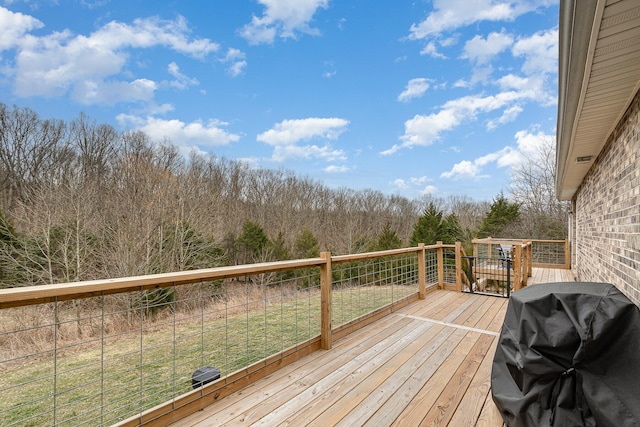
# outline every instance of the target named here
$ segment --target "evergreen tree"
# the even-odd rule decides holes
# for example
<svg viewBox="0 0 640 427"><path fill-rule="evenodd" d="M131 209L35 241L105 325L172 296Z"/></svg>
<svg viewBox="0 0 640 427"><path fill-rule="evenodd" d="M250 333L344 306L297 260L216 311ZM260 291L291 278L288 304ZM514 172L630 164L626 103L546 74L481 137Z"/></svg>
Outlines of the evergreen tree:
<svg viewBox="0 0 640 427"><path fill-rule="evenodd" d="M445 236L445 228L443 222L443 213L436 207L434 203L430 203L422 215L414 226L413 233L410 242L410 246L415 246L419 243L423 243L427 245L435 244L438 240L442 240Z"/></svg>
<svg viewBox="0 0 640 427"><path fill-rule="evenodd" d="M393 230L388 221L384 227L381 233L375 246L374 251L379 251L393 249L397 249L401 247L402 243L395 230Z"/></svg>
<svg viewBox="0 0 640 427"><path fill-rule="evenodd" d="M152 271L158 273L166 271L178 271L202 268L209 268L226 264L224 250L216 244L214 240L206 237L197 231L192 225L185 221L174 224L165 224L163 228L163 239L153 249L151 260Z"/></svg>
<svg viewBox="0 0 640 427"><path fill-rule="evenodd" d="M454 212L445 217L442 224L443 229L443 236L440 240L446 243L454 243L457 241L462 241L465 234L460 224L457 216Z"/></svg>
<svg viewBox="0 0 640 427"><path fill-rule="evenodd" d="M314 235L312 231L308 229L303 229L296 239L295 244L295 248L296 256L300 258L311 258L318 257L320 253L319 244L318 240Z"/></svg>
<svg viewBox="0 0 640 427"><path fill-rule="evenodd" d="M266 249L268 249L270 242L261 225L252 221L246 221L243 225L241 234L238 238L236 242L239 248L239 252L244 256L243 262L252 262L257 259L260 259Z"/></svg>
<svg viewBox="0 0 640 427"><path fill-rule="evenodd" d="M510 203L502 193L494 200L489 211L483 221L478 234L480 238L491 237L508 237L512 238L518 236L506 236L502 234L508 233L509 226L512 226L517 223L520 217L519 204L515 203Z"/></svg>
<svg viewBox="0 0 640 427"><path fill-rule="evenodd" d="M16 268L16 264L19 265L13 261L18 253L21 253L21 245L16 232L12 224L6 220L4 214L0 212L0 288L9 287L19 285L20 281L24 279L22 272L23 268Z"/></svg>
<svg viewBox="0 0 640 427"><path fill-rule="evenodd" d="M292 257L290 252L286 246L284 231L280 231L277 236L275 240L272 240L272 256L274 261L288 260Z"/></svg>

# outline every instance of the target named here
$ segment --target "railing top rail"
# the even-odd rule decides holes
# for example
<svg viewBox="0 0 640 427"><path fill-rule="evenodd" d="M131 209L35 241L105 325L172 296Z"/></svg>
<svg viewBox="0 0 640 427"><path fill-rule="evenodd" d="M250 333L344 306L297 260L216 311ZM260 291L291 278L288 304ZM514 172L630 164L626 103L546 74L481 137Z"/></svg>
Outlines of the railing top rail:
<svg viewBox="0 0 640 427"><path fill-rule="evenodd" d="M290 269L296 269L324 265L327 261L323 258L304 259L283 261L213 268L140 276L76 282L5 289L0 290L0 309L74 299L91 297L140 290L155 289L163 287L223 279L248 275L275 272Z"/></svg>
<svg viewBox="0 0 640 427"><path fill-rule="evenodd" d="M395 249L389 250L372 252L353 254L331 256L332 263L336 263L347 262L370 259L375 258L379 258L387 256L401 255L403 254L417 252L422 249L419 247L413 247L409 248Z"/></svg>
<svg viewBox="0 0 640 427"><path fill-rule="evenodd" d="M547 243L564 244L567 240L549 239L518 239L496 238L484 238L480 239L473 239L471 243L486 244L514 244L521 243L525 244L534 243Z"/></svg>
<svg viewBox="0 0 640 427"><path fill-rule="evenodd" d="M177 285L218 280L254 274L259 274L324 265L328 261L324 258L310 258L306 259L291 260L232 266L139 276L34 286L4 289L0 289L0 309L99 296L127 292L137 290L148 290ZM378 258L435 249L445 248L450 249L455 248L455 244L435 244L435 245L411 247L384 251L335 256L331 257L331 262L338 263Z"/></svg>
<svg viewBox="0 0 640 427"><path fill-rule="evenodd" d="M510 245L519 244L523 244L531 240L529 239L517 239L497 238L493 238L489 237L491 238L473 239L471 243L478 244L512 244Z"/></svg>
<svg viewBox="0 0 640 427"><path fill-rule="evenodd" d="M436 244L422 247L421 246L415 247L396 249L381 251L363 253L332 256L332 263L336 263L349 262L389 256L400 255L408 253L417 252L421 251L423 247L426 250L432 250L440 248L455 248L455 244Z"/></svg>

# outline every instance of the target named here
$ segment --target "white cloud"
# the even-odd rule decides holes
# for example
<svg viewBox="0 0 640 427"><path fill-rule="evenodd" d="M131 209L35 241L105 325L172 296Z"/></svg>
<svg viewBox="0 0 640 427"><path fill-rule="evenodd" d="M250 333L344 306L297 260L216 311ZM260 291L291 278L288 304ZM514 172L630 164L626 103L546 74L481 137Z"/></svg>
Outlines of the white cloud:
<svg viewBox="0 0 640 427"><path fill-rule="evenodd" d="M337 74L337 70L336 69L333 61L324 61L324 66L326 70L322 75L325 78L330 78Z"/></svg>
<svg viewBox="0 0 640 427"><path fill-rule="evenodd" d="M420 177L413 177L409 179L410 182L415 185L419 186L431 181L434 181L426 176L422 176Z"/></svg>
<svg viewBox="0 0 640 427"><path fill-rule="evenodd" d="M407 102L412 99L422 97L429 87L429 80L425 78L415 78L410 80L409 81L405 89L398 97L398 101Z"/></svg>
<svg viewBox="0 0 640 427"><path fill-rule="evenodd" d="M428 55L434 58L442 59L446 59L446 56L438 51L436 44L433 42L428 42L421 51L420 54L423 55Z"/></svg>
<svg viewBox="0 0 640 427"><path fill-rule="evenodd" d="M460 79L455 82L454 81L453 87L456 88L467 88L471 86L470 82L467 81L463 79Z"/></svg>
<svg viewBox="0 0 640 427"><path fill-rule="evenodd" d="M556 3L559 0L433 0L433 10L421 23L411 25L409 38L417 40L437 36L446 31L450 31L482 21L506 21L510 22L522 14Z"/></svg>
<svg viewBox="0 0 640 427"><path fill-rule="evenodd" d="M496 56L508 48L513 44L513 37L503 32L500 33L492 32L485 38L477 34L473 39L466 41L464 48L463 58L467 58L478 65L487 64Z"/></svg>
<svg viewBox="0 0 640 427"><path fill-rule="evenodd" d="M34 29L42 28L44 24L35 18L21 13L15 13L7 9L0 6L0 28L2 29L0 32L0 52L4 50L10 49L19 45L24 35Z"/></svg>
<svg viewBox="0 0 640 427"><path fill-rule="evenodd" d="M472 76L469 83L470 87L475 83L479 82L488 83L491 76L494 70L492 66L477 66L473 68Z"/></svg>
<svg viewBox="0 0 640 427"><path fill-rule="evenodd" d="M314 145L297 145L302 141L307 141L313 139L336 140L346 129L349 121L338 118L305 118L307 119L285 120L276 124L273 128L258 135L257 140L268 144L274 147L272 160L280 162L290 158L320 158L329 161L346 160L345 151L333 149L327 144L322 146Z"/></svg>
<svg viewBox="0 0 640 427"><path fill-rule="evenodd" d="M333 173L342 173L347 172L351 169L347 166L330 165L324 169L326 171L324 172Z"/></svg>
<svg viewBox="0 0 640 427"><path fill-rule="evenodd" d="M486 114L498 110L502 110L502 116L498 119L489 121L487 127L491 129L515 119L519 113L523 111L522 103L534 101L548 106L554 98L544 88L544 77L540 76L530 77L526 79L519 78L510 75L500 80L500 84L505 87L512 87L516 90L506 90L493 95L473 95L451 100L445 103L438 112L425 115L418 114L405 122L404 135L399 137L401 142L380 153L384 155L390 155L404 148L410 148L416 146L429 146L438 140L444 132L450 131L461 125L478 119L479 114Z"/></svg>
<svg viewBox="0 0 640 427"><path fill-rule="evenodd" d="M314 15L319 8L328 8L329 0L257 0L266 8L261 17L253 16L251 22L247 24L240 30L240 34L252 44L273 43L277 34L282 38L295 38L299 32L312 35L318 35L319 31L309 26L309 22L312 20Z"/></svg>
<svg viewBox="0 0 640 427"><path fill-rule="evenodd" d="M545 148L549 148L549 144L554 144L555 137L541 132L533 133L523 130L515 134L516 147L507 146L499 150L480 157L472 161L464 160L454 165L451 170L442 173L439 177L457 180L464 179L477 179L485 177L489 175L481 175L484 166L494 163L498 168L507 167L512 168L517 167L525 161L535 160Z"/></svg>
<svg viewBox="0 0 640 427"><path fill-rule="evenodd" d="M190 30L184 17L179 16L174 20L164 20L154 17L134 20L132 25L114 21L110 22L88 37L79 36L73 40L82 45L84 41L96 48L103 48L109 50L116 50L127 47L140 48L147 48L157 46L163 46L184 54L199 58L203 58L219 49L219 45L203 38L189 39L188 35Z"/></svg>
<svg viewBox="0 0 640 427"><path fill-rule="evenodd" d="M328 161L342 161L346 160L346 155L343 150L333 149L328 145L321 146L315 145L308 145L300 146L293 144L281 145L275 146L271 159L276 162L283 162L289 159L314 159L312 158L322 159Z"/></svg>
<svg viewBox="0 0 640 427"><path fill-rule="evenodd" d="M481 175L484 166L498 161L506 156L510 156L513 151L512 147L506 147L498 151L477 158L473 161L464 160L454 165L450 171L444 172L439 176L442 178L447 178L456 180L465 179L477 179L486 177L489 175Z"/></svg>
<svg viewBox="0 0 640 427"><path fill-rule="evenodd" d="M524 110L520 105L514 105L505 109L503 112L502 116L496 120L490 120L487 124L487 129L490 130L495 129L499 125L511 122L515 120L518 116Z"/></svg>
<svg viewBox="0 0 640 427"><path fill-rule="evenodd" d="M14 77L14 93L21 97L41 96L46 97L58 97L71 94L72 99L83 104L112 104L120 102L151 102L158 85L148 78L134 76L131 70L126 68L129 62L131 50L161 47L195 58L202 59L219 49L219 45L205 38L192 37L186 20L179 16L173 20L162 20L158 18L135 19L132 24L113 21L108 23L89 35L74 35L68 30L54 32L44 36L25 34L18 40L11 42L17 51L14 61L10 63L11 73ZM6 9L0 9L0 15L22 24L11 28L19 28L22 33L43 26L39 21L23 15L7 13ZM179 88L197 84L197 80L189 78L181 73L174 61L167 69L177 79L168 85ZM6 40L8 36L3 31L0 40Z"/></svg>
<svg viewBox="0 0 640 427"><path fill-rule="evenodd" d="M540 152L545 150L550 145L555 145L555 135L550 135L540 131L536 133L532 133L528 131L523 130L516 133L515 136L518 151L525 157L530 158L539 155Z"/></svg>
<svg viewBox="0 0 640 427"><path fill-rule="evenodd" d="M503 20L507 21L511 21L518 16L518 11L515 6L513 1L479 0L434 0L433 4L434 10L423 21L418 24L413 24L410 29L410 39L423 39L429 36L436 35L444 31L452 30L475 23L479 21L499 21Z"/></svg>
<svg viewBox="0 0 640 427"><path fill-rule="evenodd" d="M246 56L244 52L243 52L238 49L233 48L229 48L226 53L224 59L225 62L231 62L245 59Z"/></svg>
<svg viewBox="0 0 640 427"><path fill-rule="evenodd" d="M179 66L175 62L171 62L167 68L168 73L176 79L169 83L171 86L181 90L185 89L189 86L194 85L198 85L199 81L194 78L190 78L182 73L180 71Z"/></svg>
<svg viewBox="0 0 640 427"><path fill-rule="evenodd" d="M530 87L530 78L522 77L511 74L508 74L498 79L497 83L502 90L523 90Z"/></svg>
<svg viewBox="0 0 640 427"><path fill-rule="evenodd" d="M427 115L417 115L412 119L405 121L405 134L400 137L402 143L380 153L386 155L392 154L402 148L409 148L415 146L426 146L430 145L436 141L442 132L452 129L460 123L461 119L455 110L450 108L444 108L438 113Z"/></svg>
<svg viewBox="0 0 640 427"><path fill-rule="evenodd" d="M409 186L405 181L404 179L399 178L395 180L392 183L394 186L395 187L400 190L405 190L409 188Z"/></svg>
<svg viewBox="0 0 640 427"><path fill-rule="evenodd" d="M228 68L228 72L231 76L235 77L243 73L244 69L247 65L247 61L238 61L234 63Z"/></svg>
<svg viewBox="0 0 640 427"><path fill-rule="evenodd" d="M538 32L531 37L521 38L515 43L512 49L513 55L517 57L521 56L525 56L525 61L522 67L522 71L526 74L531 75L539 72L546 73L556 73L558 65L558 29L551 29Z"/></svg>
<svg viewBox="0 0 640 427"><path fill-rule="evenodd" d="M401 191L407 191L416 192L423 195L432 194L436 194L438 191L437 187L430 185L426 185L434 180L425 176L420 177L412 177L407 180L400 178L396 179L390 183L396 190Z"/></svg>
<svg viewBox="0 0 640 427"><path fill-rule="evenodd" d="M455 35L442 39L439 40L439 44L444 47L448 47L456 45L458 42L459 36L460 35L456 34Z"/></svg>
<svg viewBox="0 0 640 427"><path fill-rule="evenodd" d="M257 140L274 146L294 144L303 140L308 140L316 137L330 139L336 139L339 135L345 131L349 121L338 118L308 118L304 119L285 120L275 125L274 128L262 133L257 136Z"/></svg>
<svg viewBox="0 0 640 427"><path fill-rule="evenodd" d="M456 164L455 164L451 170L447 172L443 172L439 177L444 178L461 179L476 178L481 170L479 166L473 162L466 160L464 160Z"/></svg>
<svg viewBox="0 0 640 427"><path fill-rule="evenodd" d="M526 77L520 77L509 74L501 78L496 82L502 91L514 91L522 94L524 98L535 101L545 106L550 106L555 104L556 100L556 96L555 87L551 88L547 88L546 82L547 82L546 76L542 74L534 75Z"/></svg>
<svg viewBox="0 0 640 427"><path fill-rule="evenodd" d="M423 189L422 189L420 193L423 195L433 195L438 193L438 188L432 185L428 185Z"/></svg>
<svg viewBox="0 0 640 427"><path fill-rule="evenodd" d="M224 128L228 123L213 119L205 123L198 121L186 123L176 119L170 120L166 120L153 117L148 117L144 118L130 115L120 114L117 119L121 126L128 128L145 132L152 140L161 141L168 138L175 145L181 147L189 147L195 145L205 147L211 147L227 145L240 139L239 135L227 132Z"/></svg>
<svg viewBox="0 0 640 427"><path fill-rule="evenodd" d="M245 53L237 49L233 48L229 48L224 58L221 58L220 61L221 62L229 65L227 71L232 77L236 77L243 73L244 69L247 65Z"/></svg>
<svg viewBox="0 0 640 427"><path fill-rule="evenodd" d="M380 153L384 155L392 154L403 148L409 148L415 146L427 146L433 144L443 132L451 130L458 126L464 121L475 120L478 113L484 113L507 107L518 101L528 98L527 92L521 93L513 91L509 91L489 96L469 96L449 101L445 104L439 112L427 115L417 115L405 122L405 134L399 138L402 142Z"/></svg>
<svg viewBox="0 0 640 427"><path fill-rule="evenodd" d="M156 83L147 79L137 79L130 82L120 81L110 82L106 82L99 80L94 81L88 80L79 82L72 87L71 98L75 101L84 105L102 104L103 105L113 105L122 102L142 102L152 103L153 98L157 87Z"/></svg>

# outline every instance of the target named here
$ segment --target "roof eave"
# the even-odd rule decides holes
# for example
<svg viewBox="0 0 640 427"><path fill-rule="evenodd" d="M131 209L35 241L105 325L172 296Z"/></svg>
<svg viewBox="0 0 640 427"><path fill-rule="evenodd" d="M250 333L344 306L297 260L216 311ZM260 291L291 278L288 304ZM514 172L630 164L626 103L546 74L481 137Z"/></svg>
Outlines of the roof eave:
<svg viewBox="0 0 640 427"><path fill-rule="evenodd" d="M598 0L561 0L559 21L559 61L558 84L558 111L556 135L557 148L556 153L556 194L559 200L568 200L572 198L580 183L568 179L567 172L573 159L569 158L569 154L574 143L574 133L579 106L586 87L585 77L588 65L592 59L590 49L594 31L594 21L598 7Z"/></svg>

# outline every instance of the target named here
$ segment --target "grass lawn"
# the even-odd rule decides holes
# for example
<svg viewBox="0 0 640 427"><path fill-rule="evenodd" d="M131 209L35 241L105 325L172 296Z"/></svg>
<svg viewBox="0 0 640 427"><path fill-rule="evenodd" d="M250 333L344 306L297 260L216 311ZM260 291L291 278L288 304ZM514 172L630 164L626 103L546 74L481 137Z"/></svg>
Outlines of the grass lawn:
<svg viewBox="0 0 640 427"><path fill-rule="evenodd" d="M202 311L182 313L179 308L150 321L140 321L136 327L93 338L91 342L69 343L66 347L40 353L37 358L14 361L10 364L0 363L0 420L2 425L43 426L109 425L176 397L191 390L191 376L196 369L206 366L218 367L224 376L320 334L320 292L316 288L291 295L269 296L250 294L234 299L223 306L207 307ZM371 286L334 290L332 297L333 326L337 326L416 292L416 286Z"/></svg>

